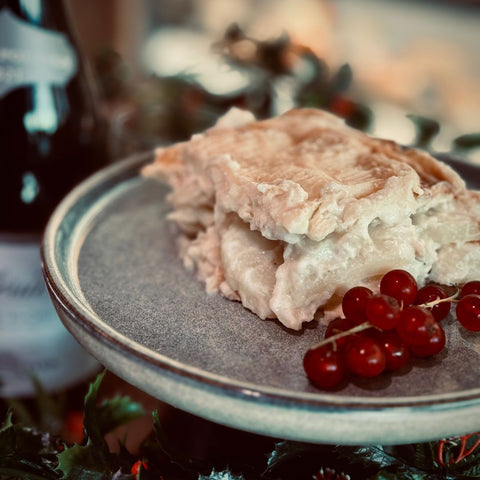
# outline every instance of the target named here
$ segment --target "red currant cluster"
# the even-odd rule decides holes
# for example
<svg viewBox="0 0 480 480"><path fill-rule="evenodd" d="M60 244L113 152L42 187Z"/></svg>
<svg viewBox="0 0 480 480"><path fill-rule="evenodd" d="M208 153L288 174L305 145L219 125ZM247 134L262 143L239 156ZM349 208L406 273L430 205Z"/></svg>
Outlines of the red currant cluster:
<svg viewBox="0 0 480 480"><path fill-rule="evenodd" d="M445 332L440 322L449 314L452 303L456 303L456 316L461 325L470 331L480 331L480 281L473 281L466 284L449 297L448 288L432 284L419 288L413 276L406 271L397 269L388 272L382 277L378 294L363 286L354 287L347 291L342 300L343 317L332 320L327 327L324 340L307 351L304 357L303 364L307 377L319 388L330 388L339 385L348 373L364 377L374 377L385 371L397 371L406 365L411 356L428 357L437 354L442 351L446 343Z"/></svg>

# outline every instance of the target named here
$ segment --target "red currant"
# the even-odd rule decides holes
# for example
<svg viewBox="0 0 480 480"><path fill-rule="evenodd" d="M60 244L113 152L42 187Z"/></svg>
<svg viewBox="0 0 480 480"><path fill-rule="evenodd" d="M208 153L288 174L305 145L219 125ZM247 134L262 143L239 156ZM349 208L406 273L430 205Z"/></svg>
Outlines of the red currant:
<svg viewBox="0 0 480 480"><path fill-rule="evenodd" d="M136 477L141 468L142 469L148 470L148 466L146 462L139 460L132 465L131 470L131 474Z"/></svg>
<svg viewBox="0 0 480 480"><path fill-rule="evenodd" d="M368 301L366 307L366 316L369 322L373 325L384 330L392 329L396 326L399 317L400 307L396 299L393 298L386 295L374 295Z"/></svg>
<svg viewBox="0 0 480 480"><path fill-rule="evenodd" d="M412 306L400 311L399 320L396 329L401 339L410 346L421 345L425 345L429 343L431 336L436 334L439 325L435 320L431 312L423 307L416 306Z"/></svg>
<svg viewBox="0 0 480 480"><path fill-rule="evenodd" d="M381 331L375 329L371 329L365 333L375 340L383 349L386 361L386 371L395 371L399 370L407 364L410 357L410 352L408 347L405 342L401 340L401 339L395 330Z"/></svg>
<svg viewBox="0 0 480 480"><path fill-rule="evenodd" d="M344 363L342 355L329 344L313 349L308 350L305 355L303 361L304 370L310 381L318 387L323 388L330 388L336 386L343 380L345 373Z"/></svg>
<svg viewBox="0 0 480 480"><path fill-rule="evenodd" d="M461 288L460 295L461 298L469 294L475 294L480 295L480 281L471 281L467 283Z"/></svg>
<svg viewBox="0 0 480 480"><path fill-rule="evenodd" d="M380 293L390 296L394 298L405 306L412 304L415 299L417 292L417 283L413 276L405 270L396 269L388 272L382 277L380 284Z"/></svg>
<svg viewBox="0 0 480 480"><path fill-rule="evenodd" d="M468 330L477 332L480 331L480 295L472 294L467 294L461 298L457 304L456 309L456 315L458 320L462 326Z"/></svg>
<svg viewBox="0 0 480 480"><path fill-rule="evenodd" d="M414 302L415 305L421 305L429 303L434 301L438 299L443 299L447 297L447 295L444 290L440 287L435 285L427 285L418 290L417 295ZM449 302L442 302L428 308L434 317L436 321L441 321L447 316L450 311L451 303Z"/></svg>
<svg viewBox="0 0 480 480"><path fill-rule="evenodd" d="M342 300L342 309L345 316L357 324L363 323L366 319L365 314L365 309L367 301L373 296L373 292L366 287L361 286L357 286L348 290L345 294Z"/></svg>
<svg viewBox="0 0 480 480"><path fill-rule="evenodd" d="M345 332L353 328L356 324L348 319L339 317L332 320L328 325L326 329L324 337L327 338L340 333ZM335 342L338 348L343 348L348 342L352 337L350 334L335 340Z"/></svg>
<svg viewBox="0 0 480 480"><path fill-rule="evenodd" d="M359 335L354 338L347 346L345 352L345 358L348 370L362 377L373 377L378 375L384 371L386 364L386 359L382 348L374 339L367 336Z"/></svg>
<svg viewBox="0 0 480 480"><path fill-rule="evenodd" d="M413 355L420 357L426 357L434 355L442 351L445 346L446 342L446 338L445 333L442 327L437 323L428 339L428 343L420 345L411 345L410 349Z"/></svg>

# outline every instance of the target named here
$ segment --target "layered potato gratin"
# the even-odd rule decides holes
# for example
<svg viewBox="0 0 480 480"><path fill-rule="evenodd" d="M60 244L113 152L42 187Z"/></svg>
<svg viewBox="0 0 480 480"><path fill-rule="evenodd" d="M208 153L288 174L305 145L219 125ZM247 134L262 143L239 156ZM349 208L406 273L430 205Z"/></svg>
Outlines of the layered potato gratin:
<svg viewBox="0 0 480 480"><path fill-rule="evenodd" d="M375 290L379 277L389 270L400 268L409 271L421 285L427 280L447 284L463 283L477 277L480 270L480 193L466 189L465 183L450 167L421 151L404 148L390 141L376 139L349 127L340 119L328 113L313 109L295 109L275 118L257 122L249 112L233 109L208 131L195 135L188 141L157 149L154 162L143 169L144 175L156 177L172 187L167 199L173 207L169 217L179 228L179 250L185 266L195 271L209 292L219 292L229 299L238 301L262 318L276 318L288 328L297 330L314 318L329 320L337 313L342 296L348 288L361 284Z"/></svg>

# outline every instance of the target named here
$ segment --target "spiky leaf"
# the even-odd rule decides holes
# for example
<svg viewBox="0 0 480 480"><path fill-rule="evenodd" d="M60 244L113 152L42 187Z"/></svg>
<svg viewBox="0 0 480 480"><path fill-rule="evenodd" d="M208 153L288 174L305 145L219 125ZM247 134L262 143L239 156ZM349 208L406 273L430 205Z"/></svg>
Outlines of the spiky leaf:
<svg viewBox="0 0 480 480"><path fill-rule="evenodd" d="M211 473L207 476L201 475L198 476L198 480L245 480L245 478L242 474L238 475L231 472L229 470L217 471L214 468Z"/></svg>
<svg viewBox="0 0 480 480"><path fill-rule="evenodd" d="M374 476L369 478L368 480L433 480L433 477L429 476L426 474L418 473L414 473L406 471L400 472L389 472L383 470L379 472Z"/></svg>
<svg viewBox="0 0 480 480"><path fill-rule="evenodd" d="M55 480L58 476L55 470L55 456L50 454L57 451L58 445L54 442L49 434L39 432L33 429L14 424L12 420L12 414L9 413L5 421L0 429L0 477L10 477L30 479L41 479L46 480L51 479Z"/></svg>
<svg viewBox="0 0 480 480"><path fill-rule="evenodd" d="M97 480L110 479L120 467L120 458L110 453L104 437L105 424L111 426L116 425L119 419L130 418L124 401L118 399L110 403L106 401L104 410L97 408L98 394L105 372L97 376L96 380L92 383L85 398L84 411L84 428L86 441L84 445L75 445L71 447L66 447L64 451L58 455L58 470L64 480ZM108 407L112 407L112 411L108 413ZM132 410L137 412L136 408Z"/></svg>
<svg viewBox="0 0 480 480"><path fill-rule="evenodd" d="M97 420L99 424L101 432L105 434L124 424L128 423L133 420L143 417L146 413L141 404L133 401L128 397L121 396L117 396L111 399L104 400L98 408L97 415Z"/></svg>

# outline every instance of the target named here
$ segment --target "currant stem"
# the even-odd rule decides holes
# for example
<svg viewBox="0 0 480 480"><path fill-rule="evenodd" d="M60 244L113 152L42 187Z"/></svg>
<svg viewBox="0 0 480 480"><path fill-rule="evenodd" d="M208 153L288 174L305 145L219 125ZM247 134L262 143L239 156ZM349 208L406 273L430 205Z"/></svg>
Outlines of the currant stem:
<svg viewBox="0 0 480 480"><path fill-rule="evenodd" d="M335 341L346 336L357 333L370 328L377 328L368 321L366 321L350 329L331 336L314 345L309 348L309 350L314 350L327 344L332 343L336 345ZM448 297L444 298L437 297L436 299L426 303L418 305L417 306L426 308L430 308L438 304L448 302L456 302L456 299L460 292L460 288L457 288L457 291L452 295ZM403 310L403 301L401 306Z"/></svg>
<svg viewBox="0 0 480 480"><path fill-rule="evenodd" d="M452 302L456 302L456 298L457 298L461 290L457 288L457 291L452 295L448 297L444 298L437 297L436 299L426 303L417 306L428 308L429 308L441 303Z"/></svg>
<svg viewBox="0 0 480 480"><path fill-rule="evenodd" d="M312 346L308 349L313 350L318 348L329 343L333 343L337 340L343 337L356 333L360 332L369 328L376 328L368 321L360 324L350 329L331 336Z"/></svg>

